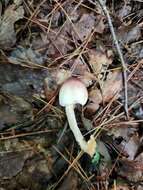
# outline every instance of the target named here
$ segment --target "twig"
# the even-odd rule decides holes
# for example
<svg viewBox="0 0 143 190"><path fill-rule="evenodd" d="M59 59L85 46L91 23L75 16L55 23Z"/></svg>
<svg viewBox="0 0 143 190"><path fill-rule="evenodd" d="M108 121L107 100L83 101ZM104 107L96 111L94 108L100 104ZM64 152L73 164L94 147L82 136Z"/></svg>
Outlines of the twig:
<svg viewBox="0 0 143 190"><path fill-rule="evenodd" d="M62 132L59 137L57 141L57 144L59 144L63 136L67 129L68 125L68 123L66 122Z"/></svg>
<svg viewBox="0 0 143 190"><path fill-rule="evenodd" d="M128 100L127 85L127 69L123 56L120 46L115 33L114 28L112 23L111 18L105 4L104 0L98 0L99 3L103 11L107 18L109 26L113 39L115 45L121 61L122 67L123 76L124 90L125 101L124 105L127 118L127 119L129 118L128 109ZM95 5L97 4L91 0L87 0L91 3Z"/></svg>
<svg viewBox="0 0 143 190"><path fill-rule="evenodd" d="M5 140L13 139L18 138L29 136L38 135L42 134L40 135L48 133L54 133L54 132L59 130L56 129L54 130L48 130L38 131L25 133L12 135L10 136L2 137L4 136L0 137L0 141Z"/></svg>

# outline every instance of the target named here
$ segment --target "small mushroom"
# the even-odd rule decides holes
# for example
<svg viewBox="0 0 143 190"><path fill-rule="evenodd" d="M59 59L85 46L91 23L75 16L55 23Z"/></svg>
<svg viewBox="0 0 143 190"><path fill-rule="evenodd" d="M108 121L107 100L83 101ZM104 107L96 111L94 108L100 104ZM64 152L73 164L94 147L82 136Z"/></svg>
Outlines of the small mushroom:
<svg viewBox="0 0 143 190"><path fill-rule="evenodd" d="M74 109L75 104L81 104L82 106L85 105L88 99L88 94L87 90L85 86L79 79L75 78L69 78L69 79L65 81L65 82L61 87L59 94L59 102L61 106L65 107L65 109L69 125L74 135L76 140L80 146L83 151L87 153L92 157L94 155L96 147L96 143L94 138L91 134L91 136L88 142L86 142L82 134L77 125Z"/></svg>

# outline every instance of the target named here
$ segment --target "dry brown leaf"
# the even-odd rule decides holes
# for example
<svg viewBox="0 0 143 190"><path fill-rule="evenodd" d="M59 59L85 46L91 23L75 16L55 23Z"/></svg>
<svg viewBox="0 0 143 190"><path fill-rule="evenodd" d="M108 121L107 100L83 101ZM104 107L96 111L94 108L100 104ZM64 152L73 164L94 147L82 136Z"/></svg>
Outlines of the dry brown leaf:
<svg viewBox="0 0 143 190"><path fill-rule="evenodd" d="M71 75L70 76L72 75L77 76L80 78L87 87L91 85L93 80L94 82L96 79L96 78L93 73L90 72L87 66L87 64L86 64L81 60L83 59L77 58L75 59L73 59L69 61L68 62L66 65L68 64L72 71L72 69L73 68L75 69L72 72L70 71L69 71Z"/></svg>
<svg viewBox="0 0 143 190"><path fill-rule="evenodd" d="M128 142L122 142L123 147L124 145L124 150L127 152L128 156L128 160L134 160L134 158L137 152L139 145L140 142L138 137L134 135L134 136L131 137Z"/></svg>
<svg viewBox="0 0 143 190"><path fill-rule="evenodd" d="M130 161L127 159L123 159L123 158L119 161L121 162L121 166L118 171L119 175L124 178L130 181L135 182L142 181L143 179L143 172L142 163L143 162L139 163L135 161ZM140 168L139 166L140 164Z"/></svg>
<svg viewBox="0 0 143 190"><path fill-rule="evenodd" d="M62 84L62 83L70 77L71 77L72 74L71 71L63 69L61 69L54 71L52 74L52 76L58 85Z"/></svg>
<svg viewBox="0 0 143 190"><path fill-rule="evenodd" d="M12 47L15 44L16 40L16 34L14 28L14 23L20 19L23 18L24 14L24 11L23 6L21 6L17 8L16 9L15 5L13 5L9 6L5 11L4 14L1 19L0 22L0 48L5 49Z"/></svg>
<svg viewBox="0 0 143 190"><path fill-rule="evenodd" d="M59 33L59 29L54 29L51 33L51 31L47 34L42 34L43 42L44 44L45 42L49 45L45 46L49 48L47 48L47 53L50 58L57 58L64 55L68 53L69 50L70 52L73 48L70 44L70 40L67 39L69 39L68 35L69 27L67 23L66 27L64 27Z"/></svg>
<svg viewBox="0 0 143 190"><path fill-rule="evenodd" d="M92 85L93 81L97 80L95 79L97 78L93 75L94 74L88 71L86 71L82 74L84 75L80 77L84 84L88 87L91 85Z"/></svg>
<svg viewBox="0 0 143 190"><path fill-rule="evenodd" d="M130 123L130 125L125 123L122 123L123 117L121 120L119 119L113 121L117 124L112 125L111 123L111 127L109 124L110 131L109 129L107 134L110 136L112 135L113 136L116 138L118 138L122 137L126 142L129 141L129 140L133 134L135 134L138 129L138 125L140 124L136 123Z"/></svg>
<svg viewBox="0 0 143 190"><path fill-rule="evenodd" d="M141 36L141 27L138 25L134 25L136 26L127 26L129 27L125 26L121 27L119 31L118 29L118 34L117 34L120 41L123 41L121 42L127 44L138 40Z"/></svg>
<svg viewBox="0 0 143 190"><path fill-rule="evenodd" d="M107 52L107 54L101 50L99 50L91 49L91 51L90 49L88 53L89 59L89 63L91 66L97 77L100 78L100 74L103 72L104 72L105 69L109 67L108 66L112 63L112 59L111 58L112 52L110 51Z"/></svg>
<svg viewBox="0 0 143 190"><path fill-rule="evenodd" d="M30 48L25 48L21 46L17 47L15 50L14 49L11 53L10 57L8 57L9 62L15 64L23 66L30 66L34 68L35 67L39 65L42 65L44 63L44 59L40 53Z"/></svg>
<svg viewBox="0 0 143 190"><path fill-rule="evenodd" d="M89 92L89 102L86 107L88 112L90 113L94 113L95 111L99 109L99 106L102 101L102 98L100 90L97 88L93 89Z"/></svg>
<svg viewBox="0 0 143 190"><path fill-rule="evenodd" d="M51 77L50 75L44 79L44 89L46 97L46 98L49 102L55 95L58 87L58 85L60 85L67 79L71 76L71 72L67 70L61 69L57 70L53 70L55 71L51 72Z"/></svg>
<svg viewBox="0 0 143 190"><path fill-rule="evenodd" d="M83 14L78 22L75 24L74 25L75 31L72 27L71 30L72 28L72 34L74 37L75 38L76 36L77 40L79 40L84 41L90 34L93 29L94 29L95 25L95 19L96 21L94 14Z"/></svg>
<svg viewBox="0 0 143 190"><path fill-rule="evenodd" d="M68 78L72 76L74 76L79 77L86 86L90 86L92 84L92 80L96 80L96 77L92 74L94 73L89 72L87 65L83 63L81 59L77 58L76 59L72 59L66 62L65 64L68 65L69 68L71 68L70 70L60 69L57 70L52 73L52 75L55 79L57 83L57 84L61 84ZM74 67L74 69L72 72L72 68Z"/></svg>
<svg viewBox="0 0 143 190"><path fill-rule="evenodd" d="M109 102L122 88L122 75L120 71L113 71L115 72L110 72L107 77L107 78L104 82L102 88L102 92L96 87L89 92L89 98L90 102L87 106L87 108L91 110L93 112L94 112L99 108L99 104L103 102Z"/></svg>
<svg viewBox="0 0 143 190"><path fill-rule="evenodd" d="M28 158L32 156L32 151L26 151L17 153L16 152L8 153L4 152L6 153L2 156L1 155L0 164L0 177L2 180L2 178L6 179L11 178L20 172L23 168L25 162Z"/></svg>
<svg viewBox="0 0 143 190"><path fill-rule="evenodd" d="M21 97L12 95L10 94L8 94L4 93L6 94L1 94L0 99L0 119L1 123L0 130L4 129L2 128L9 125L13 125L18 123L23 122L26 120L31 120L33 116L33 113L31 104L30 104Z"/></svg>
<svg viewBox="0 0 143 190"><path fill-rule="evenodd" d="M77 174L74 172L70 171L67 176L64 180L60 187L59 186L58 190L68 190L66 189L70 190L74 190L72 189L77 190L78 190L77 185L78 187L78 183Z"/></svg>
<svg viewBox="0 0 143 190"><path fill-rule="evenodd" d="M136 190L142 190L143 186L142 185L138 185Z"/></svg>
<svg viewBox="0 0 143 190"><path fill-rule="evenodd" d="M101 34L104 32L105 26L104 22L104 18L100 16L98 16L96 17L97 21L95 27L95 32Z"/></svg>
<svg viewBox="0 0 143 190"><path fill-rule="evenodd" d="M124 17L125 17L131 13L132 11L131 2L129 3L122 2L122 3L119 8L120 9L116 11L117 16L118 14L119 19L123 21Z"/></svg>
<svg viewBox="0 0 143 190"><path fill-rule="evenodd" d="M114 189L119 190L133 190L129 187L130 186L123 182L121 183L117 183L116 185L112 185L114 186L110 189L108 190L116 190Z"/></svg>
<svg viewBox="0 0 143 190"><path fill-rule="evenodd" d="M110 72L108 75L106 80L103 85L102 92L103 102L107 102L111 100L122 88L122 76L121 71L113 71L115 72Z"/></svg>

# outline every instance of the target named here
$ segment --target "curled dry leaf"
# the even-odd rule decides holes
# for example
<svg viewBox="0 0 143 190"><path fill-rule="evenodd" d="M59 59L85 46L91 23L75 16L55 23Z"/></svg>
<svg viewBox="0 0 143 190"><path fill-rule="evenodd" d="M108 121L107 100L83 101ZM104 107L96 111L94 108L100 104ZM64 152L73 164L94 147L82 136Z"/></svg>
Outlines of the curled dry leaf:
<svg viewBox="0 0 143 190"><path fill-rule="evenodd" d="M102 88L102 92L96 87L89 92L89 98L90 102L88 106L87 104L87 108L91 110L93 112L94 112L99 108L99 104L103 102L106 103L104 102L109 102L122 88L122 75L120 71L113 71L115 72L110 72L107 77L107 78L104 82Z"/></svg>
<svg viewBox="0 0 143 190"><path fill-rule="evenodd" d="M19 6L17 9L15 6L16 5L12 5L8 7L5 11L3 16L2 17L0 21L0 48L5 49L12 47L15 44L16 40L16 34L14 28L14 26L15 22L22 18L23 18L24 14L24 11L23 6Z"/></svg>

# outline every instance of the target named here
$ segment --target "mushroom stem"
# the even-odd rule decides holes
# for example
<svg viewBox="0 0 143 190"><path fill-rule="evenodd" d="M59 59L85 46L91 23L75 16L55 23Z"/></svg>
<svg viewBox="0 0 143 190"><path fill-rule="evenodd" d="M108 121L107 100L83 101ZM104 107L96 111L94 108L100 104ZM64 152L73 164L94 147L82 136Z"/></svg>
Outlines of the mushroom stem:
<svg viewBox="0 0 143 190"><path fill-rule="evenodd" d="M80 146L83 151L86 152L87 150L87 143L84 138L78 127L75 116L74 109L74 105L69 105L65 107L66 113L68 119L69 125L74 135L76 140Z"/></svg>

